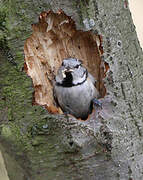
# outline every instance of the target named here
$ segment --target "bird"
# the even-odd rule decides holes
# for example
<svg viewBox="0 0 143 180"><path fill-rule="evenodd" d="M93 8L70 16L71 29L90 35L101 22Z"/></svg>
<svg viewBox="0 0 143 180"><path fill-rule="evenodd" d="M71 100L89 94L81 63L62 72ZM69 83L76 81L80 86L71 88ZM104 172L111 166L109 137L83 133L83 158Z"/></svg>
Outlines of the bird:
<svg viewBox="0 0 143 180"><path fill-rule="evenodd" d="M96 81L94 77L88 72L87 68L84 67L82 61L78 59L74 58L65 58L67 59L63 59L61 66L59 68L55 77L55 81L53 87L53 93L56 104L61 108L64 113L72 115L78 119L86 120L88 117L90 113L91 115L93 108L93 102L96 102L98 105L98 99L100 95L99 92L96 87Z"/></svg>

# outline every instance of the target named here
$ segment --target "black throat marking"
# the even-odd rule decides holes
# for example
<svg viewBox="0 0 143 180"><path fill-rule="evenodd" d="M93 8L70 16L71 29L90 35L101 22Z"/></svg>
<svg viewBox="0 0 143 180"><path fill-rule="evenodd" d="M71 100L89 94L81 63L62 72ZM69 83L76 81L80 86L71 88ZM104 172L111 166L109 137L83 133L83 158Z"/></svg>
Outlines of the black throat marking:
<svg viewBox="0 0 143 180"><path fill-rule="evenodd" d="M86 76L84 80L83 81L76 84L73 84L73 78L71 73L67 73L66 75L66 79L65 77L64 80L61 82L63 83L56 82L57 87L58 86L69 87L77 86L82 84L87 80L88 74L87 70L86 70L83 75L84 76L86 72Z"/></svg>

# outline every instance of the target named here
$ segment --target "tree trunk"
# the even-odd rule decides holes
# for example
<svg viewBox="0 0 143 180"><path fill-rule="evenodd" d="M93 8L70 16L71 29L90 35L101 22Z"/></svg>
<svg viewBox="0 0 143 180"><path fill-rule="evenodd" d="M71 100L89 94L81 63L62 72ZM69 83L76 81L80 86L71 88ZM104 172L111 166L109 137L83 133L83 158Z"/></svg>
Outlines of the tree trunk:
<svg viewBox="0 0 143 180"><path fill-rule="evenodd" d="M1 103L0 110L1 114L0 119L1 143L1 147L10 179L16 179L17 173L6 154L8 154L18 162L13 161L19 169L20 179L24 179L29 178L35 180L58 179L89 179L98 180L123 179L128 180L134 179L141 180L143 175L143 165L142 161L143 147L142 139L143 133L143 94L142 90L143 86L143 73L142 69L143 63L143 55L137 37L129 9L127 0L120 1L118 0L114 1L110 0L106 1L92 0L77 1L73 0L38 1L34 2L28 1L21 1L17 2L13 1L4 1L1 3L0 12L1 17L0 22L1 26L0 30L1 56L1 70L0 75L1 89L0 93ZM52 115L48 114L47 110L37 106L32 106L32 94L33 90L30 79L22 70L24 62L23 49L25 40L30 36L31 32L30 24L36 22L39 15L44 10L48 11L50 9L54 11L62 10L75 21L77 28L86 31L92 30L93 35L99 33L102 37L104 55L102 55L102 59L109 64L109 69L104 80L107 93L105 97L102 99L104 111L100 110L89 120L84 122L73 119L68 120L62 115Z"/></svg>

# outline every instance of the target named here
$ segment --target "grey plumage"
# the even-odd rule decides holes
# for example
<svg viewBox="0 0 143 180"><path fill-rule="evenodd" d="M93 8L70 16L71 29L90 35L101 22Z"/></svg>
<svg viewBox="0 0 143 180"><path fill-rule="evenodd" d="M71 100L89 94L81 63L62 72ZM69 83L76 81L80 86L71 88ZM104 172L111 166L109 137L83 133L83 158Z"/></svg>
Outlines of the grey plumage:
<svg viewBox="0 0 143 180"><path fill-rule="evenodd" d="M94 98L98 98L99 94L95 86L95 82L96 82L93 76L89 73L85 67L83 67L81 61L76 59L70 58L66 59L64 59L62 64L57 73L56 78L55 76L54 91L54 95L56 100L58 104L64 112L71 114L77 118L86 119L87 119L88 115L92 112L92 101Z"/></svg>

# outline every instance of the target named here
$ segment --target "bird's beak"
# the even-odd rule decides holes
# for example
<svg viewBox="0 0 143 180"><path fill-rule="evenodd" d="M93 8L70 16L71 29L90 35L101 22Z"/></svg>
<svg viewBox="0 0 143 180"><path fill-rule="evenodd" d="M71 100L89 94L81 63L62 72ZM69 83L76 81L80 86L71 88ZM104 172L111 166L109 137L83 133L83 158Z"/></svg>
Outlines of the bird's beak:
<svg viewBox="0 0 143 180"><path fill-rule="evenodd" d="M63 79L64 78L66 78L66 73L73 72L73 69L68 69L70 68L62 70Z"/></svg>

